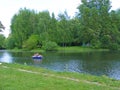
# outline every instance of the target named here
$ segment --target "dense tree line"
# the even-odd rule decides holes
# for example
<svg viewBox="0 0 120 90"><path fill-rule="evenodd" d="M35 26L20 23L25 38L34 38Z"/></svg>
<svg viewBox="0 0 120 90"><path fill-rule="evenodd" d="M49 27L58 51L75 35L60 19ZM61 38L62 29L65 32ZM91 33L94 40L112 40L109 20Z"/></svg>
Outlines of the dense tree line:
<svg viewBox="0 0 120 90"><path fill-rule="evenodd" d="M73 17L71 19L65 10L64 13L60 13L56 18L53 12L51 16L49 12L50 11L35 12L34 10L30 10L25 8L24 9L20 9L18 13L14 15L11 21L11 33L7 39L5 41L5 47L8 48L22 48L27 49L42 48L48 50L52 50L56 49L57 46L88 46L94 48L101 48L118 49L120 44L120 10L113 11L113 9L111 12L111 4L109 0L81 0L82 4L77 7L79 9L78 10L77 14Z"/></svg>

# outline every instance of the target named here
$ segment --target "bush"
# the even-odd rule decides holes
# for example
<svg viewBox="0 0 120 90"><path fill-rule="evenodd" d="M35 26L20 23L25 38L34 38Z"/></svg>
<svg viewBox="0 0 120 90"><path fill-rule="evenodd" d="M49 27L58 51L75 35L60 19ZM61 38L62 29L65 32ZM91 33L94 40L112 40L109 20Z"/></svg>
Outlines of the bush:
<svg viewBox="0 0 120 90"><path fill-rule="evenodd" d="M15 43L15 39L11 34L9 37L5 39L5 48L10 49L12 49L16 47Z"/></svg>
<svg viewBox="0 0 120 90"><path fill-rule="evenodd" d="M113 43L109 45L109 49L112 50L118 50L118 44L117 43Z"/></svg>
<svg viewBox="0 0 120 90"><path fill-rule="evenodd" d="M99 40L95 39L91 40L91 47L97 49L101 47L101 42Z"/></svg>
<svg viewBox="0 0 120 90"><path fill-rule="evenodd" d="M25 41L23 45L23 48L26 49L30 50L36 48L37 46L38 40L38 36L36 35L31 35L28 40Z"/></svg>
<svg viewBox="0 0 120 90"><path fill-rule="evenodd" d="M47 51L56 51L58 46L56 42L49 41L47 42L48 41L44 42L42 48Z"/></svg>

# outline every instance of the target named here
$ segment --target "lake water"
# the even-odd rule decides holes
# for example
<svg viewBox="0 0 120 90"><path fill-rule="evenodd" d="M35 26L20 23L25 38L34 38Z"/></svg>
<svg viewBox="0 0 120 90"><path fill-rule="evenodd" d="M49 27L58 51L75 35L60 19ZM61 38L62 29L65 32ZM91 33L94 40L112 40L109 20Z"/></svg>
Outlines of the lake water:
<svg viewBox="0 0 120 90"><path fill-rule="evenodd" d="M25 64L34 66L39 67L43 67L51 70L60 71L65 71L75 72L86 73L99 76L104 75L105 75L112 78L120 80L120 52L93 52L75 53L60 53L52 52L42 53L43 57L43 59L41 61L37 60L33 60L31 56L35 53L31 52L10 52L2 50L0 52L0 62L15 63Z"/></svg>

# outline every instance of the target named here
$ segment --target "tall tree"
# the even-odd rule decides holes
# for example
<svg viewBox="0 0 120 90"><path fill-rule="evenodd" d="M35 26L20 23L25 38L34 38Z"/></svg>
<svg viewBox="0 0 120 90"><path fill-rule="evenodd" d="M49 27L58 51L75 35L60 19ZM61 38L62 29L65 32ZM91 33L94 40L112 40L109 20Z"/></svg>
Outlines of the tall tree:
<svg viewBox="0 0 120 90"><path fill-rule="evenodd" d="M23 42L29 38L29 37L33 32L35 26L35 22L34 15L35 15L34 11L32 11L28 9L24 8L25 9L20 9L18 14L14 15L14 16L11 23L12 23L11 27L12 33L15 39L16 39L15 42L16 47L21 48L22 48Z"/></svg>
<svg viewBox="0 0 120 90"><path fill-rule="evenodd" d="M2 30L6 29L5 28L0 20L0 32L2 32Z"/></svg>
<svg viewBox="0 0 120 90"><path fill-rule="evenodd" d="M82 26L82 28L80 32L81 33L80 36L80 41L81 39L83 43L88 43L93 46L94 44L95 46L101 43L102 47L108 47L111 43L115 41L112 36L117 37L115 36L117 32L116 27L113 27L111 20L110 14L109 14L111 6L111 2L108 0L82 0L82 5L79 6L78 9L80 13L79 15ZM107 39L106 38L107 42L108 40L111 42L106 43L105 39L106 37Z"/></svg>
<svg viewBox="0 0 120 90"><path fill-rule="evenodd" d="M70 18L67 13L67 12L66 10L63 14L61 13L57 16L59 16L58 21L59 19L58 24L58 30L57 28L58 32L57 31L59 38L58 39L58 43L61 44L63 45L61 46L65 46L71 44L72 41L73 43L73 38L72 34L71 30L72 31L70 26L71 26L72 23L70 22ZM62 36L62 37L61 38L61 36Z"/></svg>
<svg viewBox="0 0 120 90"><path fill-rule="evenodd" d="M38 24L37 22L37 27L34 31L34 33L38 35L39 37L39 43L38 41L39 45L43 45L43 43L45 43L49 41L51 41L51 32L50 34L51 26L51 17L49 11L41 11L43 12L39 12L37 15L38 22L37 20Z"/></svg>

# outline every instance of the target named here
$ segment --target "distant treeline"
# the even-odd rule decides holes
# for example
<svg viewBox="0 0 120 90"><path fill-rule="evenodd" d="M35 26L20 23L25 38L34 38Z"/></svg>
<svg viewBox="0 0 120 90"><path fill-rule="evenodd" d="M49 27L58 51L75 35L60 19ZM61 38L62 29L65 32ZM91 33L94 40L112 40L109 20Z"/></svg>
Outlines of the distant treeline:
<svg viewBox="0 0 120 90"><path fill-rule="evenodd" d="M49 11L35 12L37 11L26 9L27 8L21 9L20 9L18 13L14 15L11 21L11 33L7 39L1 39L4 37L0 36L0 39L0 40L4 40L4 45L0 42L0 47L2 48L6 48L10 49L17 48L22 49L22 48L26 49L30 49L41 48L48 50L53 50L58 46L87 46L93 48L106 48L114 50L118 49L120 45L120 10L111 10L111 4L109 0L81 0L82 4L77 7L78 11L75 15L75 16L71 18L67 13L67 11L64 11L64 13L60 13L56 18L53 12L50 16Z"/></svg>

